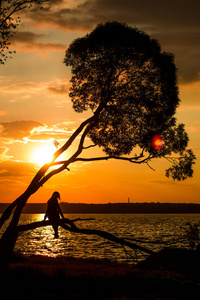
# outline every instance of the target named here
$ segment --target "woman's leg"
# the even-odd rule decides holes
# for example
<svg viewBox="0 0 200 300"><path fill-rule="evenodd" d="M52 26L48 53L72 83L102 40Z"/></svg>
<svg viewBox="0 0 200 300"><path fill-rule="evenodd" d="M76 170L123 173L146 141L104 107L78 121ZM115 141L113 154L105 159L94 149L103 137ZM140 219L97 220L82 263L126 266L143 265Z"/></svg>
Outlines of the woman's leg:
<svg viewBox="0 0 200 300"><path fill-rule="evenodd" d="M59 215L58 216L55 214L51 214L53 215L49 215L49 219L53 228L54 232L55 239L56 238L60 237L59 236L58 233L58 229Z"/></svg>
<svg viewBox="0 0 200 300"><path fill-rule="evenodd" d="M56 239L57 238L59 237L58 232L58 223L54 221L52 225L54 231L54 235Z"/></svg>

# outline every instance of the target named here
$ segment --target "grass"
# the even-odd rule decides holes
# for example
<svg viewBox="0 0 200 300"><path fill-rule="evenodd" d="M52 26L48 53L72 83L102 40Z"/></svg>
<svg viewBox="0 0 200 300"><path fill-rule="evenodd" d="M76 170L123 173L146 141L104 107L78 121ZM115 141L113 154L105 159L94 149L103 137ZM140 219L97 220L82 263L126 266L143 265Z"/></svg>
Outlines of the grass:
<svg viewBox="0 0 200 300"><path fill-rule="evenodd" d="M197 251L192 251L176 249L164 250L158 253L152 255L144 262L136 266L111 262L107 260L80 259L69 257L61 257L53 258L41 256L21 256L15 257L7 261L2 261L0 270L1 280L1 299L45 300L55 299L80 300L78 299L115 300L150 299L200 299L200 253Z"/></svg>

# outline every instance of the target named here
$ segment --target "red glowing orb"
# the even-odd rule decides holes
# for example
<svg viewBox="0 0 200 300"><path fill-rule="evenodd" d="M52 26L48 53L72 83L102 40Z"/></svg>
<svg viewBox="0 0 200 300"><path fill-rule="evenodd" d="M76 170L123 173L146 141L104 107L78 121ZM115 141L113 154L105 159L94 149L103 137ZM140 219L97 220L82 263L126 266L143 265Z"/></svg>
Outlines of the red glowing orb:
<svg viewBox="0 0 200 300"><path fill-rule="evenodd" d="M163 146L164 142L162 137L158 134L154 136L151 143L154 150L161 150L161 149Z"/></svg>

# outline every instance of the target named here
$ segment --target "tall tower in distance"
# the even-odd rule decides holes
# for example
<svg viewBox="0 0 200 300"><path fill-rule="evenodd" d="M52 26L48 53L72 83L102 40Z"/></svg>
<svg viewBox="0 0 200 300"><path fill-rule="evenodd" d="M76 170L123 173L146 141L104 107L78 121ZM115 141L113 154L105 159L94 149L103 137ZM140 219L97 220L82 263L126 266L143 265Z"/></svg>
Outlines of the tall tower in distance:
<svg viewBox="0 0 200 300"><path fill-rule="evenodd" d="M128 205L130 202L130 197L128 197Z"/></svg>

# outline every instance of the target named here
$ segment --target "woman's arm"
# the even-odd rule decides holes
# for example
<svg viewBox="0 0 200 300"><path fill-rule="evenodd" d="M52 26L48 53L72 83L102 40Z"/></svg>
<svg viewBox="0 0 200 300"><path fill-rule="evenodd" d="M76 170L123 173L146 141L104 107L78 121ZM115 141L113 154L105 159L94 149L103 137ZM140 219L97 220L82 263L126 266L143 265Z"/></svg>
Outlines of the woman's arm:
<svg viewBox="0 0 200 300"><path fill-rule="evenodd" d="M47 216L47 211L44 217L44 222L46 220Z"/></svg>
<svg viewBox="0 0 200 300"><path fill-rule="evenodd" d="M60 207L59 205L59 212L62 218L64 218L64 216Z"/></svg>
<svg viewBox="0 0 200 300"><path fill-rule="evenodd" d="M64 216L58 202L57 200L57 207L58 211L62 218L64 218Z"/></svg>

